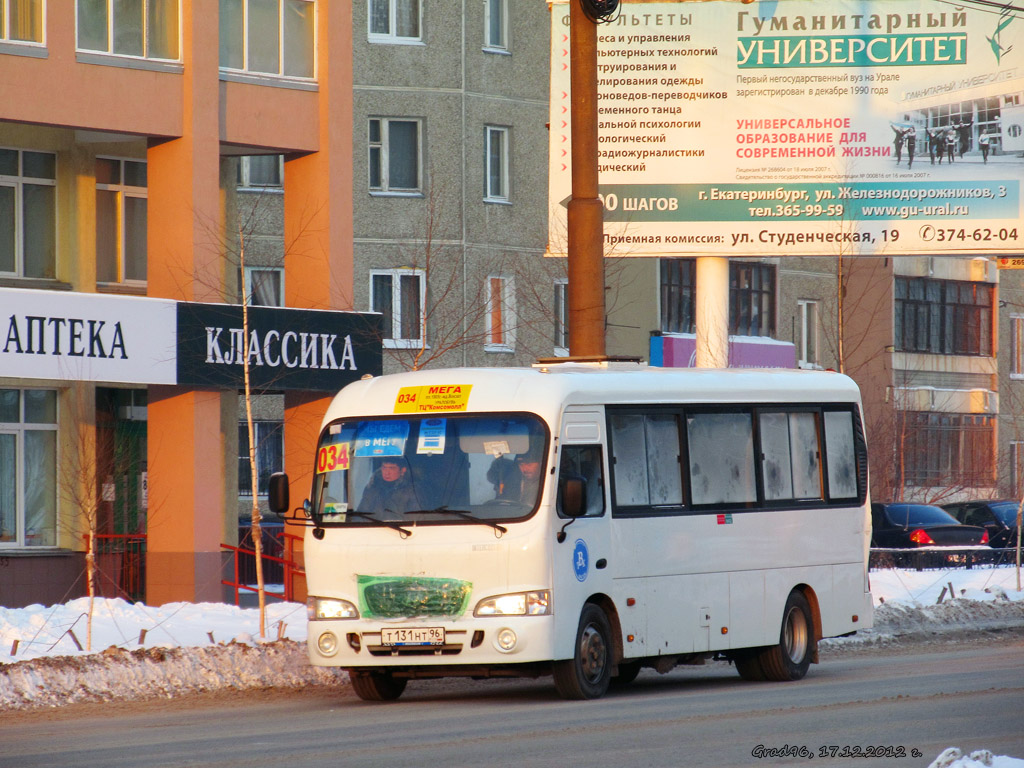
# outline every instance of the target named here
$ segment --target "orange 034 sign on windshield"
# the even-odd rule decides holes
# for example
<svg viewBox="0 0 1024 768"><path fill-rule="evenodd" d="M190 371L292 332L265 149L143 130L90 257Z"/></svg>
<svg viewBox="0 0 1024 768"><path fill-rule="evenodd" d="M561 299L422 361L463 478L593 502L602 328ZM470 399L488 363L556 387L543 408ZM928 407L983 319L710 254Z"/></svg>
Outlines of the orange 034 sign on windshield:
<svg viewBox="0 0 1024 768"><path fill-rule="evenodd" d="M339 443L322 446L319 450L317 455L316 468L317 473L321 473L330 472L336 470L349 470L350 450L349 443Z"/></svg>

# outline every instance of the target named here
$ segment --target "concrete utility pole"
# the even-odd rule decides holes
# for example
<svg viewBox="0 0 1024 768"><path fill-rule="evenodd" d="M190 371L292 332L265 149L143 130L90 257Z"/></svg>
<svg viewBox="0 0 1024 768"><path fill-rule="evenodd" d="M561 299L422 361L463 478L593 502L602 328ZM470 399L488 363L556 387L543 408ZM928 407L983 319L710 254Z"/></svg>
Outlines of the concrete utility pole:
<svg viewBox="0 0 1024 768"><path fill-rule="evenodd" d="M603 241L603 204L598 196L597 25L584 13L580 0L570 0L570 48L572 196L567 207L568 262L569 348L571 357L605 358L605 291Z"/></svg>

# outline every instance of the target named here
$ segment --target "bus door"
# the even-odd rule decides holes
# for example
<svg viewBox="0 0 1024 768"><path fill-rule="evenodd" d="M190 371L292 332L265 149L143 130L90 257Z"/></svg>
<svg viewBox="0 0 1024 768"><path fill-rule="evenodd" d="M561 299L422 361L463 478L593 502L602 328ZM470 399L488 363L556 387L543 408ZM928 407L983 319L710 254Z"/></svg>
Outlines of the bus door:
<svg viewBox="0 0 1024 768"><path fill-rule="evenodd" d="M555 477L557 485L556 512L554 519L556 541L553 546L553 576L556 611L578 617L587 598L596 594L612 595L610 509L607 498L604 413L592 407L588 409L568 408L564 414L559 436L558 468ZM562 480L570 477L582 479L585 490L586 513L582 518L568 518L562 511ZM572 631L575 632L576 622L572 621Z"/></svg>

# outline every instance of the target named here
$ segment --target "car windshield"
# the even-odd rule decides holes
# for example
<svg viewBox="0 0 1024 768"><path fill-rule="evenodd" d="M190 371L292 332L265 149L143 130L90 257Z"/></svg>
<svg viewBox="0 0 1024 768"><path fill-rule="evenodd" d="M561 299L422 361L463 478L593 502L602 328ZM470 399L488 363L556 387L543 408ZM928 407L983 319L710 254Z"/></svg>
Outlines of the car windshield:
<svg viewBox="0 0 1024 768"><path fill-rule="evenodd" d="M1019 502L998 502L990 504L990 508L999 520L1005 525L1012 528L1016 526L1017 514Z"/></svg>
<svg viewBox="0 0 1024 768"><path fill-rule="evenodd" d="M314 518L325 524L380 525L399 521L405 526L421 523L463 523L505 521L526 517L537 507L543 474L541 470L547 446L547 429L538 417L527 414L482 414L453 417L413 417L342 420L331 423L323 432L317 450L312 506Z"/></svg>
<svg viewBox="0 0 1024 768"><path fill-rule="evenodd" d="M886 514L890 522L899 526L911 526L959 524L957 520L944 510L936 506L917 504L891 504L886 506Z"/></svg>

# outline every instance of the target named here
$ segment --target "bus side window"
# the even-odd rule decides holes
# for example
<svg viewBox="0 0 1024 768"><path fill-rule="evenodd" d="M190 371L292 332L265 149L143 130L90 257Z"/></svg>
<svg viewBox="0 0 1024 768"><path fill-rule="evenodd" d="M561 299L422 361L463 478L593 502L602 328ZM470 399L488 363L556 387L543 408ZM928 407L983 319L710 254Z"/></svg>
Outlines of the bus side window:
<svg viewBox="0 0 1024 768"><path fill-rule="evenodd" d="M687 415L690 480L693 504L698 505L727 503L753 505L757 500L753 443L752 414L746 411L713 412L695 411Z"/></svg>
<svg viewBox="0 0 1024 768"><path fill-rule="evenodd" d="M765 501L818 500L823 499L817 414L812 412L762 411L759 416L759 424L764 493Z"/></svg>
<svg viewBox="0 0 1024 768"><path fill-rule="evenodd" d="M559 479L568 476L584 480L586 491L587 509L585 517L595 517L603 515L605 507L602 450L600 445L567 445L562 447L559 471ZM560 482L557 504L558 514L562 514L562 497Z"/></svg>
<svg viewBox="0 0 1024 768"><path fill-rule="evenodd" d="M853 413L849 411L826 411L824 415L828 486L830 499L856 498L858 494L857 469L857 461L854 430Z"/></svg>

